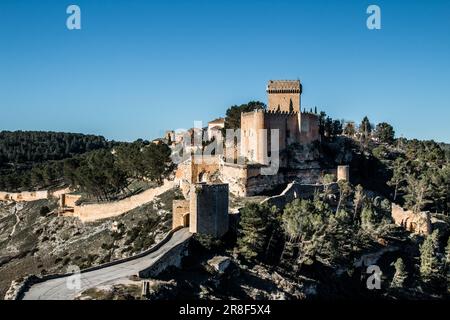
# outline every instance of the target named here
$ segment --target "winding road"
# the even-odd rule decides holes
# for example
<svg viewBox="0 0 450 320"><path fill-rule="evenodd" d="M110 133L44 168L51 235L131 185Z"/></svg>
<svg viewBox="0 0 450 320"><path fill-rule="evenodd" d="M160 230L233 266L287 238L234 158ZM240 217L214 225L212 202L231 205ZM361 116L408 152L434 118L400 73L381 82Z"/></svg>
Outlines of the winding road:
<svg viewBox="0 0 450 320"><path fill-rule="evenodd" d="M184 228L174 233L168 241L157 250L146 255L135 259L114 265L91 271L85 272L75 276L70 275L59 278L49 280L32 285L23 295L23 300L72 300L83 291L102 285L106 285L120 282L120 280L127 280L131 276L136 275L141 271L151 266L174 247L188 240L192 234L188 232L188 228ZM73 285L76 276L80 277L80 286Z"/></svg>

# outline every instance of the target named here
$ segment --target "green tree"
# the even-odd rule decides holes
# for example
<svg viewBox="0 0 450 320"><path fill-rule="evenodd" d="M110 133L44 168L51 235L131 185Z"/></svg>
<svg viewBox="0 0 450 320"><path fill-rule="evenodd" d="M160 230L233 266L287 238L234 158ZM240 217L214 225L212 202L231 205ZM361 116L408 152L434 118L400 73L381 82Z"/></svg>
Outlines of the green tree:
<svg viewBox="0 0 450 320"><path fill-rule="evenodd" d="M373 205L367 204L363 206L361 213L361 227L366 230L371 230L374 228L375 220L375 214L372 206Z"/></svg>
<svg viewBox="0 0 450 320"><path fill-rule="evenodd" d="M423 209L426 204L430 203L428 197L430 193L430 185L425 177L417 178L413 174L408 174L406 177L407 184L405 189L406 193L404 197L406 201L406 205L414 211L414 212L419 213Z"/></svg>
<svg viewBox="0 0 450 320"><path fill-rule="evenodd" d="M344 134L350 137L353 137L356 133L355 123L350 121L345 124L343 131Z"/></svg>
<svg viewBox="0 0 450 320"><path fill-rule="evenodd" d="M405 280L407 279L408 275L406 271L404 263L402 259L398 258L394 264L395 270L396 270L390 286L392 288L403 288Z"/></svg>
<svg viewBox="0 0 450 320"><path fill-rule="evenodd" d="M226 112L225 123L225 129L239 129L241 126L241 114L244 112L249 112L255 110L259 110L266 109L266 105L264 103L257 101L251 101L246 104L243 104L239 106L235 105L230 107Z"/></svg>
<svg viewBox="0 0 450 320"><path fill-rule="evenodd" d="M436 230L430 235L428 235L423 243L420 247L420 273L423 280L427 282L434 279L439 278L441 270L441 265L438 257L439 243L438 239L439 235L438 230Z"/></svg>
<svg viewBox="0 0 450 320"><path fill-rule="evenodd" d="M142 156L143 160L144 176L151 180L161 182L173 169L173 164L171 160L171 150L169 146L165 144L150 144L144 148Z"/></svg>
<svg viewBox="0 0 450 320"><path fill-rule="evenodd" d="M374 135L378 138L380 142L385 143L392 144L394 141L395 136L395 132L392 126L385 122L384 122L377 124Z"/></svg>
<svg viewBox="0 0 450 320"><path fill-rule="evenodd" d="M361 141L362 142L365 144L367 144L371 136L372 130L372 126L367 116L365 117L364 117L360 125L359 130Z"/></svg>
<svg viewBox="0 0 450 320"><path fill-rule="evenodd" d="M450 265L450 238L449 236L447 243L445 251L445 263L446 267L449 267Z"/></svg>
<svg viewBox="0 0 450 320"><path fill-rule="evenodd" d="M321 181L324 186L324 192L323 192L325 197L328 197L332 192L331 184L335 182L336 180L336 176L333 174L326 174L321 177Z"/></svg>
<svg viewBox="0 0 450 320"><path fill-rule="evenodd" d="M298 262L301 264L311 262L315 257L317 251L324 236L324 231L326 228L326 216L324 213L326 207L320 208L320 201L314 202L307 200L296 199L285 207L282 218L282 223L283 229L288 239L288 243L285 245L289 248L291 247L298 248L300 252L298 258Z"/></svg>
<svg viewBox="0 0 450 320"><path fill-rule="evenodd" d="M406 163L403 159L399 157L394 161L392 169L392 177L387 183L389 186L394 187L394 195L393 199L395 203L396 200L398 195L398 192L406 181L406 177L407 169Z"/></svg>
<svg viewBox="0 0 450 320"><path fill-rule="evenodd" d="M339 192L339 198L337 207L336 212L339 212L341 208L342 204L344 204L345 205L347 201L353 190L349 182L348 181L340 180L339 182L338 180Z"/></svg>
<svg viewBox="0 0 450 320"><path fill-rule="evenodd" d="M361 185L357 185L355 189L353 204L354 208L354 218L355 220L358 216L360 212L362 206L365 200L365 195L363 187Z"/></svg>
<svg viewBox="0 0 450 320"><path fill-rule="evenodd" d="M275 219L274 215L276 214L274 209L269 207L267 204L257 204L253 203L244 207L241 211L241 216L238 229L237 252L248 261L262 259L265 253L274 229Z"/></svg>
<svg viewBox="0 0 450 320"><path fill-rule="evenodd" d="M446 273L447 287L447 293L450 294L450 237L449 237L445 251L445 259L444 257Z"/></svg>

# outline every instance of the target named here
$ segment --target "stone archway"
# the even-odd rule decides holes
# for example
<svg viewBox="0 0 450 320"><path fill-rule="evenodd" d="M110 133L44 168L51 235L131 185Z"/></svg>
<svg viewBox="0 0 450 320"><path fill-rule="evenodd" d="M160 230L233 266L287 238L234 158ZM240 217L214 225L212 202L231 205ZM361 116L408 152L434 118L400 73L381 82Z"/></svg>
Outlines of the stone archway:
<svg viewBox="0 0 450 320"><path fill-rule="evenodd" d="M187 214L183 215L183 227L189 227L189 224L190 216L188 212Z"/></svg>
<svg viewBox="0 0 450 320"><path fill-rule="evenodd" d="M199 174L198 179L199 183L204 183L208 182L208 177L209 177L207 172L205 171L203 171Z"/></svg>

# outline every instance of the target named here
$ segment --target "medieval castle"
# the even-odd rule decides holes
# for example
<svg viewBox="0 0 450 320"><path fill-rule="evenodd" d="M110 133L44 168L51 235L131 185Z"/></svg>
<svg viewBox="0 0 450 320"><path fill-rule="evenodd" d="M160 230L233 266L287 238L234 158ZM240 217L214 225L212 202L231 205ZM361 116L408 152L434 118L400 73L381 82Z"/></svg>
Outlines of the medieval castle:
<svg viewBox="0 0 450 320"><path fill-rule="evenodd" d="M311 112L303 112L301 106L302 85L299 80L283 80L281 81L269 81L267 88L268 98L268 104L267 109L256 110L241 114L241 121L240 140L233 153L237 154L234 159L244 159L243 163L226 161L225 156L221 154L200 157L200 161L192 157L179 164L176 173L176 178L187 200L178 200L174 202L173 217L173 228L189 226L191 232L195 233L201 230L205 233L215 236L221 236L228 230L222 226L227 222L228 210L228 191L234 195L240 197L256 195L295 180L299 180L305 183L317 183L322 172L320 167L314 160L314 156L309 155L307 146L316 141L320 141L319 124L319 116ZM297 151L303 153L300 157L303 166L301 170L289 166L289 156L285 153L286 149L293 145L304 146ZM224 119L217 119L209 123L202 134L207 134L209 138L219 138L224 127ZM265 174L264 170L271 165L271 159L275 151L279 157L279 168L270 174ZM174 144L183 142L172 132L166 134ZM198 217L201 211L203 216Z"/></svg>

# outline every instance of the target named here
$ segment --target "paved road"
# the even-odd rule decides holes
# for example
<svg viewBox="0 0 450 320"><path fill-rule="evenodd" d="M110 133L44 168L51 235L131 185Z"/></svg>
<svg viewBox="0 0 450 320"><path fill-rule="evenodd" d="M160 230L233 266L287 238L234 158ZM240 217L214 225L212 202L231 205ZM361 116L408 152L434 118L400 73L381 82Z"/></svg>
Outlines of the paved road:
<svg viewBox="0 0 450 320"><path fill-rule="evenodd" d="M143 257L130 261L81 274L81 289L69 289L71 282L69 276L61 278L49 280L44 282L33 285L25 294L23 300L72 300L80 293L90 288L114 283L122 279L127 279L133 275L137 275L139 271L143 270L149 267L158 260L165 253L175 246L183 242L191 237L187 227L174 233L171 239L158 250Z"/></svg>

